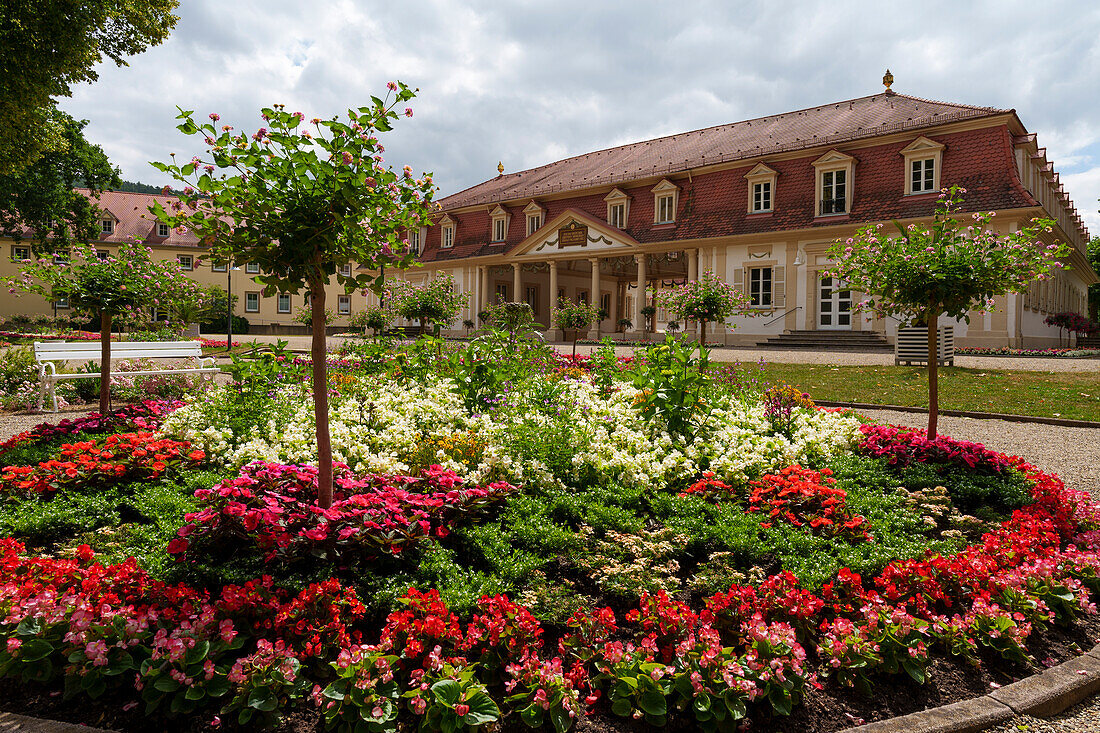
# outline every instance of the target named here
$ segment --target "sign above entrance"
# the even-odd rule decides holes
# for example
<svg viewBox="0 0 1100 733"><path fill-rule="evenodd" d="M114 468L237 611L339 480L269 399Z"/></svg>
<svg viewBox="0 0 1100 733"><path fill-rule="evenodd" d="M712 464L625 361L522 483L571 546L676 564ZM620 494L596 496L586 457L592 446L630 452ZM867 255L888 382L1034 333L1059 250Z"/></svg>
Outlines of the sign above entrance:
<svg viewBox="0 0 1100 733"><path fill-rule="evenodd" d="M588 229L587 225L583 225L574 220L570 222L567 226L563 227L558 230L558 244L559 248L578 246L587 246L588 242Z"/></svg>

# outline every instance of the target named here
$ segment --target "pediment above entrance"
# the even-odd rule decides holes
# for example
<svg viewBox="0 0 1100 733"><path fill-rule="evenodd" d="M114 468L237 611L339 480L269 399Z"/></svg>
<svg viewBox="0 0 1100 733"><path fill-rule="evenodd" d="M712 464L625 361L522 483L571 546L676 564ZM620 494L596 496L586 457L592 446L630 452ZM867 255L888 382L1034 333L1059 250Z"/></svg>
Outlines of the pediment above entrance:
<svg viewBox="0 0 1100 733"><path fill-rule="evenodd" d="M556 259L611 254L632 254L640 243L622 230L611 226L590 215L575 209L568 209L551 220L509 253L509 257L528 259L547 258Z"/></svg>

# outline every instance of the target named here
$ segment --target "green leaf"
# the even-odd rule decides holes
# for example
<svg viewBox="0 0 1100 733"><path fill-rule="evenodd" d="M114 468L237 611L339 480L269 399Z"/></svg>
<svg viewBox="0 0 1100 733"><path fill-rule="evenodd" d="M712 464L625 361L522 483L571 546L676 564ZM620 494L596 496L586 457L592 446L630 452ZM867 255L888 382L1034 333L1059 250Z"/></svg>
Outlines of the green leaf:
<svg viewBox="0 0 1100 733"><path fill-rule="evenodd" d="M559 705L551 708L550 713L550 718L556 733L564 733L570 729L573 723L573 719L563 707Z"/></svg>
<svg viewBox="0 0 1100 733"><path fill-rule="evenodd" d="M188 687L185 693L185 698L189 700L201 700L206 694L204 689L194 685Z"/></svg>
<svg viewBox="0 0 1100 733"><path fill-rule="evenodd" d="M628 698L622 697L618 697L612 702L611 709L614 714L623 717L629 717L633 711L633 707Z"/></svg>
<svg viewBox="0 0 1100 733"><path fill-rule="evenodd" d="M667 715L667 702L665 696L657 691L649 690L637 696L640 709L648 715L659 716Z"/></svg>
<svg viewBox="0 0 1100 733"><path fill-rule="evenodd" d="M471 709L462 719L469 725L482 725L498 720L500 716L499 708L488 694L482 690L467 699L466 703Z"/></svg>
<svg viewBox="0 0 1100 733"><path fill-rule="evenodd" d="M173 678L166 676L160 676L154 681L153 688L156 690L167 693L174 692L180 688L180 684Z"/></svg>
<svg viewBox="0 0 1100 733"><path fill-rule="evenodd" d="M790 715L792 707L791 702L785 691L780 687L776 686L772 686L768 694L768 698L774 710L777 714L786 716Z"/></svg>
<svg viewBox="0 0 1100 733"><path fill-rule="evenodd" d="M274 711L277 707L277 698L269 689L263 688L257 688L252 691L247 700L247 706L265 712L269 712Z"/></svg>
<svg viewBox="0 0 1100 733"><path fill-rule="evenodd" d="M45 658L55 651L53 645L43 639L30 639L22 644L19 651L19 658L22 662L27 663L34 662Z"/></svg>
<svg viewBox="0 0 1100 733"><path fill-rule="evenodd" d="M926 672L922 666L910 658L903 658L902 665L908 675L918 683L923 685L926 680Z"/></svg>
<svg viewBox="0 0 1100 733"><path fill-rule="evenodd" d="M520 718L525 724L532 728L537 728L543 725L544 719L544 712L541 706L532 703L520 711Z"/></svg>
<svg viewBox="0 0 1100 733"><path fill-rule="evenodd" d="M453 709L460 699L462 690L458 682L454 680L447 679L438 681L431 686L432 691L437 700Z"/></svg>

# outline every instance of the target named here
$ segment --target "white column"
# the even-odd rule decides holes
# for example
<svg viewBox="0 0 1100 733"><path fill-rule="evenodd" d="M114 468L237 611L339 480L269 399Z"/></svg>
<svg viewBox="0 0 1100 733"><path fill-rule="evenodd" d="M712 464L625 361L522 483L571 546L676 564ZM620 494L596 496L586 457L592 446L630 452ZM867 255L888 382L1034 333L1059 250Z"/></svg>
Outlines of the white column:
<svg viewBox="0 0 1100 733"><path fill-rule="evenodd" d="M696 281L698 278L698 249L689 249L687 252L688 258L687 279L690 281Z"/></svg>
<svg viewBox="0 0 1100 733"><path fill-rule="evenodd" d="M591 270L591 278L589 300L590 305L594 306L597 310L601 307L600 298L600 283L599 258L590 258ZM588 337L591 339L597 339L599 335L600 324L597 319L590 330Z"/></svg>
<svg viewBox="0 0 1100 733"><path fill-rule="evenodd" d="M513 293L512 302L523 302L521 290L521 276L520 263L513 264Z"/></svg>
<svg viewBox="0 0 1100 733"><path fill-rule="evenodd" d="M558 301L558 263L555 259L548 262L549 272L549 300L547 332L547 340L556 341L561 339L561 335L554 323L554 319Z"/></svg>
<svg viewBox="0 0 1100 733"><path fill-rule="evenodd" d="M646 288L647 284L646 263L646 254L635 255L635 260L637 263L637 281L638 295L635 297L632 318L634 326L633 330L638 331L642 330L645 318L642 314L641 309L646 305Z"/></svg>
<svg viewBox="0 0 1100 733"><path fill-rule="evenodd" d="M488 265L479 266L479 294L478 313L484 310L488 302L489 294L488 295L489 284Z"/></svg>

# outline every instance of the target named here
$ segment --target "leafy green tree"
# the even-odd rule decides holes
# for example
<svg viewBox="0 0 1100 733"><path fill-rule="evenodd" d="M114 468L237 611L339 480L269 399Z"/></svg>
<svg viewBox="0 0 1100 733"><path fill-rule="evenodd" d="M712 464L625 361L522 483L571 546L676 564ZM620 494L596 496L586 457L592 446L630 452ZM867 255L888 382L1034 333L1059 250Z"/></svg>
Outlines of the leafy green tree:
<svg viewBox="0 0 1100 733"><path fill-rule="evenodd" d="M448 273L442 273L433 278L422 286L405 281L390 284L386 300L397 315L408 320L418 320L425 329L430 328L437 337L441 328L454 322L462 308L468 300L469 293L456 291L453 276Z"/></svg>
<svg viewBox="0 0 1100 733"><path fill-rule="evenodd" d="M682 320L692 320L699 323L699 344L705 344L706 325L711 322L723 322L731 316L747 312L748 298L741 292L710 271L706 271L698 280L688 281L673 289L657 293L655 300Z"/></svg>
<svg viewBox="0 0 1100 733"><path fill-rule="evenodd" d="M573 331L572 346L572 354L575 361L576 355L576 345L580 332L588 329L598 316L598 311L596 307L583 302L574 302L561 298L558 305L553 314L555 327L563 332Z"/></svg>
<svg viewBox="0 0 1100 733"><path fill-rule="evenodd" d="M1043 235L1052 233L1052 220L1035 219L1025 228L1003 236L988 228L994 214L974 213L968 222L960 221L963 189L955 186L942 192L931 226L895 224L900 236L885 237L880 224L862 227L854 238L834 243L828 254L837 261L826 274L845 282L845 287L868 295L856 308L884 315L899 316L908 322L928 326L929 398L928 439L936 438L938 418L938 363L937 328L939 316L970 322L970 310L992 308L995 296L1025 291L1033 281L1047 279L1069 250L1064 244L1044 241Z"/></svg>
<svg viewBox="0 0 1100 733"><path fill-rule="evenodd" d="M117 173L100 147L87 142L81 133L87 121L78 121L58 111L58 129L63 143L46 151L32 163L14 173L0 174L0 234L18 240L24 236L24 227L30 228L30 238L37 243L39 251L68 247L73 242L87 242L97 238L99 233L99 210L92 198L74 189L77 185L89 188L94 195L119 183Z"/></svg>
<svg viewBox="0 0 1100 733"><path fill-rule="evenodd" d="M191 227L200 239L211 242L211 257L218 264L234 261L258 262L262 273L255 278L269 295L306 289L312 294L312 382L316 422L319 504L328 508L332 499L332 459L329 426L325 328L326 286L334 275L347 292L381 286L383 266L410 267L416 262L403 235L411 228L430 224L428 205L435 190L429 174L415 179L408 165L398 172L384 165L378 134L389 131L400 115L396 108L416 96L406 84L391 82L386 100L373 96L370 105L347 111L347 118L313 119L307 126L301 113L287 113L282 105L262 109L264 125L250 135L218 123L219 115L211 113L209 121L195 121L193 112L181 110L178 129L186 135L200 135L209 147L206 155L181 164L156 162L152 165L186 185L170 212L158 203L151 209L161 221L177 227ZM352 275L337 274L345 265L361 264L368 269L351 268Z"/></svg>
<svg viewBox="0 0 1100 733"><path fill-rule="evenodd" d="M13 175L49 151L64 152L67 138L64 118L54 104L55 98L70 96L73 86L82 82L93 82L99 77L94 67L106 58L125 66L125 57L140 53L166 39L178 18L172 13L179 0L45 0L38 2L14 2L7 0L0 6L0 128L5 132L0 138L0 174Z"/></svg>
<svg viewBox="0 0 1100 733"><path fill-rule="evenodd" d="M91 246L75 245L67 255L30 261L21 268L21 277L8 283L12 290L38 294L53 300L66 298L74 311L95 316L100 320L101 354L100 413L105 415L109 409L110 363L110 340L113 320L117 318L146 318L146 310L197 297L198 285L186 275L175 260L155 260L149 248L133 243L123 243L116 253L102 256Z"/></svg>

